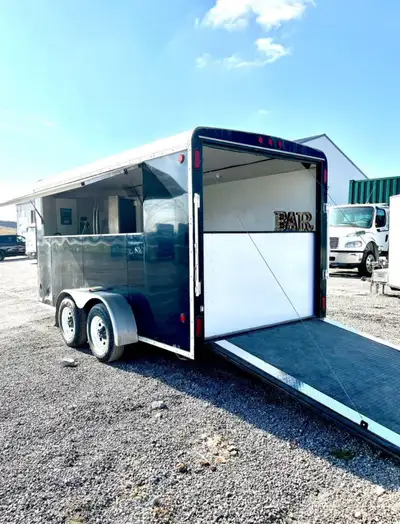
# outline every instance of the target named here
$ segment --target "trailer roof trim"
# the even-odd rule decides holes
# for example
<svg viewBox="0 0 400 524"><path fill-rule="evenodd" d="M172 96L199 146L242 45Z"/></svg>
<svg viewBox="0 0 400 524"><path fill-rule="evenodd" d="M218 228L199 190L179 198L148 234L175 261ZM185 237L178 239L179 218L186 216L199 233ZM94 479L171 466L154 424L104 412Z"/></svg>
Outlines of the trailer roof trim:
<svg viewBox="0 0 400 524"><path fill-rule="evenodd" d="M79 188L83 182L87 183L94 183L103 179L114 176L118 170L128 166L136 165L162 155L185 149L188 147L193 131L192 130L164 139L159 140L94 162L87 165L78 167L47 178L36 183L29 192L23 194L6 201L0 202L0 207L27 202L36 198L42 197Z"/></svg>

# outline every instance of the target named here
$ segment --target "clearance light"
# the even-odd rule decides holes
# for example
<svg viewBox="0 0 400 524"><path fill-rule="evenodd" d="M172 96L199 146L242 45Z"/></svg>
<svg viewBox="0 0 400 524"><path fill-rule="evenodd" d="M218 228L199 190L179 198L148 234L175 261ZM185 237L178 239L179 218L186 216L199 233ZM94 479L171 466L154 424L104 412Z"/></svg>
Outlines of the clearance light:
<svg viewBox="0 0 400 524"><path fill-rule="evenodd" d="M185 324L186 320L186 315L183 313L181 313L180 318L181 323L184 324Z"/></svg>
<svg viewBox="0 0 400 524"><path fill-rule="evenodd" d="M324 176L323 181L324 179L324 183L326 186L328 179L328 173L327 169L324 169Z"/></svg>
<svg viewBox="0 0 400 524"><path fill-rule="evenodd" d="M283 148L283 144L282 140L279 140L278 143L278 148L282 149Z"/></svg>
<svg viewBox="0 0 400 524"><path fill-rule="evenodd" d="M178 157L178 162L181 164L183 164L185 160L185 156L184 154L180 154Z"/></svg>
<svg viewBox="0 0 400 524"><path fill-rule="evenodd" d="M195 150L194 155L194 165L195 169L200 169L201 167L201 157L200 150Z"/></svg>

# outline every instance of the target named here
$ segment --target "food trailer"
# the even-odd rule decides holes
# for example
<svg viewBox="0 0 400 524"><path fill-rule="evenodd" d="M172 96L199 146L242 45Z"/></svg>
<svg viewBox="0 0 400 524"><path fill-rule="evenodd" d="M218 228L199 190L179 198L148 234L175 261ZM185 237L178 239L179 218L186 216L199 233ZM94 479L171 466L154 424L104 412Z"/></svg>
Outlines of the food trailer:
<svg viewBox="0 0 400 524"><path fill-rule="evenodd" d="M37 183L32 191L2 205L32 201L37 211L38 279L39 301L55 307L55 318L65 342L73 348L89 343L93 355L105 363L120 358L125 346L140 342L159 347L193 360L207 343L217 353L291 394L373 442L397 453L400 449L400 395L398 386L399 349L326 320L327 244L326 209L328 170L325 154L308 146L271 136L224 129L200 127L192 131L125 152Z"/></svg>

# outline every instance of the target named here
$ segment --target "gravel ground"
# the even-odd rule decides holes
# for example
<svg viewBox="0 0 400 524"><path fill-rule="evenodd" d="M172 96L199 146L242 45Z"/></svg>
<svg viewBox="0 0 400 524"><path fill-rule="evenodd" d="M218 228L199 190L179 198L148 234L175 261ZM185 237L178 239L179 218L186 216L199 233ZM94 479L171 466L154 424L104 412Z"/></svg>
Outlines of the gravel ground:
<svg viewBox="0 0 400 524"><path fill-rule="evenodd" d="M193 363L177 359L174 355L140 347L130 351L122 362L114 365L101 365L86 352L76 352L65 347L52 323L51 311L35 302L35 265L25 260L10 260L0 264L0 332L3 341L0 355L0 522L10 524L25 523L107 524L162 523L348 523L400 523L400 466L390 458L271 388L212 355ZM351 274L345 275L335 272L329 282L329 313L331 317L366 332L400 343L398 296L370 296L368 286ZM62 368L59 363L64 356L75 356L79 362L77 368ZM339 458L335 450L344 451Z"/></svg>

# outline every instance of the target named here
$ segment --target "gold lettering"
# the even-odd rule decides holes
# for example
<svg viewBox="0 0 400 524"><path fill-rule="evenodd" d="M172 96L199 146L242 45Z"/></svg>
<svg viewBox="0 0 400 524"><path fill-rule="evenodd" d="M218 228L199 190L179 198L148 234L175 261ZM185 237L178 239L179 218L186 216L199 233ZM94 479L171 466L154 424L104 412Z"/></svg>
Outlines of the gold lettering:
<svg viewBox="0 0 400 524"><path fill-rule="evenodd" d="M308 212L305 212L301 213L301 218L299 221L299 230L302 231L309 231L309 232L314 230L314 226L310 223L312 219L312 214Z"/></svg>
<svg viewBox="0 0 400 524"><path fill-rule="evenodd" d="M286 212L282 211L276 211L274 212L275 216L275 231L284 231L286 228L286 223L287 221L286 216Z"/></svg>
<svg viewBox="0 0 400 524"><path fill-rule="evenodd" d="M287 222L286 229L289 231L294 231L298 230L298 226L296 220L296 216L294 212L289 212L287 215Z"/></svg>
<svg viewBox="0 0 400 524"><path fill-rule="evenodd" d="M311 223L312 218L312 214L309 212L296 212L292 211L288 212L282 211L275 211L275 231L296 231L309 232L314 231L314 227Z"/></svg>

